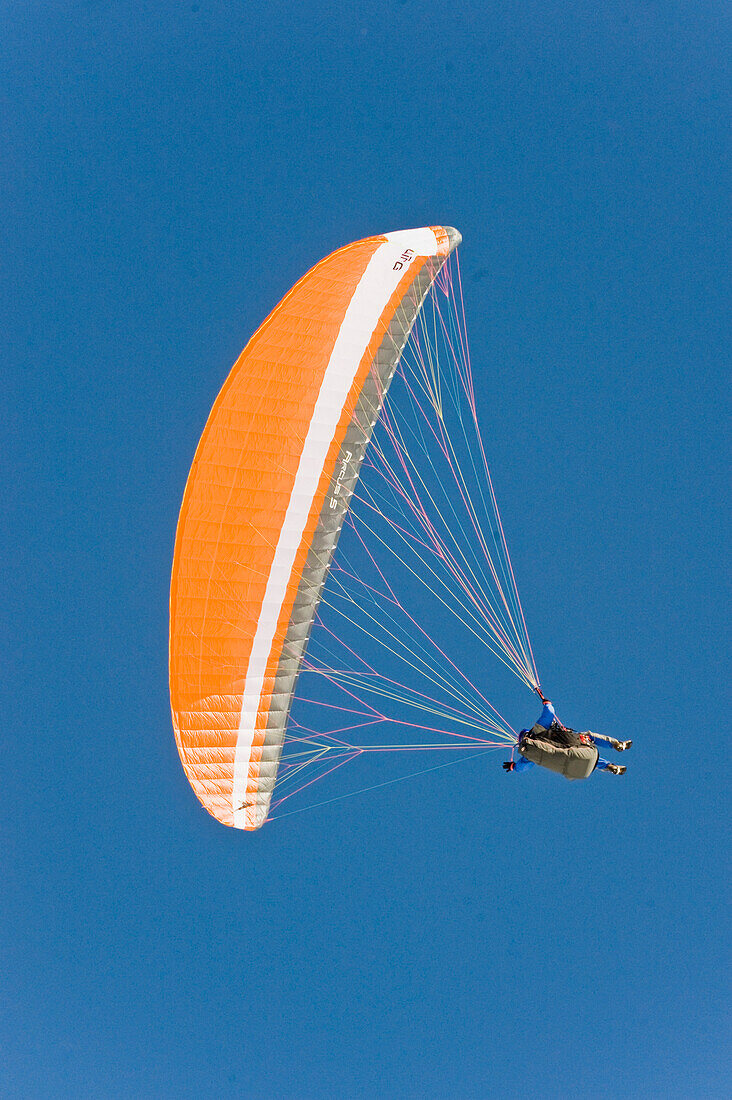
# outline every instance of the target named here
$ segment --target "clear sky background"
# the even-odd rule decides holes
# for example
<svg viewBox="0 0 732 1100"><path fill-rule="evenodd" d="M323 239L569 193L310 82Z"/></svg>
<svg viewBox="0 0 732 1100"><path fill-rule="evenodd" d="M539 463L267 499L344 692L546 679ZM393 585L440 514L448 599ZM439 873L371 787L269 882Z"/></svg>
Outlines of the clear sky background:
<svg viewBox="0 0 732 1100"><path fill-rule="evenodd" d="M5 613L2 817L0 1092L10 1097L245 1098L723 1097L730 1070L725 872L729 773L725 479L726 426L725 101L730 28L726 4L702 2L391 2L9 2L0 16L5 485L2 592ZM439 772L279 821L252 835L225 829L201 810L178 763L167 698L167 599L175 526L188 468L213 399L246 339L297 277L335 247L373 233L440 222L458 226L479 411L541 679L564 721L634 739L626 776L569 785L551 774L504 775L498 753L453 769L449 788ZM494 700L515 727L532 722L538 713L528 692Z"/></svg>

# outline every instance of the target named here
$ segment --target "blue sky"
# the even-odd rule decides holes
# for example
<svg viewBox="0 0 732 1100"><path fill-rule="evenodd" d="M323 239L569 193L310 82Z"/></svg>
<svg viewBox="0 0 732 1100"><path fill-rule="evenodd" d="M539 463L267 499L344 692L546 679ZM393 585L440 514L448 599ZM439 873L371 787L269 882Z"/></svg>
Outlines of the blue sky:
<svg viewBox="0 0 732 1100"><path fill-rule="evenodd" d="M721 1097L729 1074L728 965L724 860L728 849L727 680L726 370L725 59L730 27L721 3L320 3L99 3L7 3L0 18L6 463L3 598L6 612L3 829L1 1091L20 1097L474 1098L493 1097ZM190 461L213 399L246 339L298 276L338 245L377 232L426 224L458 226L479 411L541 680L566 722L633 738L626 777L569 785L550 775L505 776L495 755L454 769L450 799L434 774L292 817L250 835L224 829L199 808L177 760L167 697L167 597L176 519ZM536 717L529 693L496 701L516 726Z"/></svg>

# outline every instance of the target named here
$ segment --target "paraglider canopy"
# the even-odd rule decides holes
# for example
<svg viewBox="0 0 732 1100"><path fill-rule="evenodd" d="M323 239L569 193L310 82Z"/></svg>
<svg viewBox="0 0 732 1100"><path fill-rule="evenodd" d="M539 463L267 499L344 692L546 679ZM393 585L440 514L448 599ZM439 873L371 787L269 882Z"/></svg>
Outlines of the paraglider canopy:
<svg viewBox="0 0 732 1100"><path fill-rule="evenodd" d="M290 290L246 345L216 400L196 452L183 499L175 544L170 603L170 694L176 740L184 769L202 805L222 823L244 829L258 829L267 817L292 701L315 612L371 434L404 346L425 297L448 255L460 241L460 234L450 227L430 227L372 237L344 247L321 261Z"/></svg>

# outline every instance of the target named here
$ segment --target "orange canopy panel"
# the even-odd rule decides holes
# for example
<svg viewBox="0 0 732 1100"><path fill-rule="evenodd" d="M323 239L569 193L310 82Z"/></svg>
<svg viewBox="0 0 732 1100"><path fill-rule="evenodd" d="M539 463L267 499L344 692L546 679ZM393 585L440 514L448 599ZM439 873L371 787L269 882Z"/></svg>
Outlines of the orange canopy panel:
<svg viewBox="0 0 732 1100"><path fill-rule="evenodd" d="M460 235L452 228L432 227L375 236L349 245L324 258L291 289L249 341L217 397L197 449L184 494L175 543L170 602L170 696L177 744L185 772L201 804L222 823L246 830L261 827L268 814L291 703L313 619L368 442L405 343L431 284Z"/></svg>

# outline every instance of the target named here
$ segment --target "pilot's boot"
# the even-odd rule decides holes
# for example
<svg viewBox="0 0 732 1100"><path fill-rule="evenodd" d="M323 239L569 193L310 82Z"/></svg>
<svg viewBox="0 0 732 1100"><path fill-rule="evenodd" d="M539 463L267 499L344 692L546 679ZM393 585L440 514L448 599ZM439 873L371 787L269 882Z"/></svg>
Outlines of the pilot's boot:
<svg viewBox="0 0 732 1100"><path fill-rule="evenodd" d="M609 771L616 775L622 775L627 771L626 766L614 764L610 763L605 770Z"/></svg>

